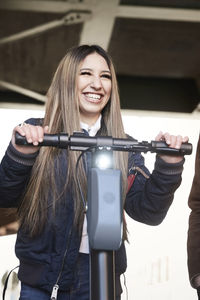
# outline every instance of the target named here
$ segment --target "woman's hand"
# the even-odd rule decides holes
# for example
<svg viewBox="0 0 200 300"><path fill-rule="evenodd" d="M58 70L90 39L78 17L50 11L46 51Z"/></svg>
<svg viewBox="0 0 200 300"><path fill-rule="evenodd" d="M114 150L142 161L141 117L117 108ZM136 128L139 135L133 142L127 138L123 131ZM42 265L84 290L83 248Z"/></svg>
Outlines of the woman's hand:
<svg viewBox="0 0 200 300"><path fill-rule="evenodd" d="M46 133L48 133L48 126L45 126L44 128L40 126L36 126L24 123L23 123L20 125L15 127L13 131L12 140L12 144L15 148L18 151L25 154L30 154L34 153L38 151L38 149L37 145L41 142L43 141L44 135ZM29 145L31 146L27 146L17 145L15 142L15 134L16 132L25 137L28 143L32 144L35 146Z"/></svg>
<svg viewBox="0 0 200 300"><path fill-rule="evenodd" d="M176 135L170 135L169 133L165 133L161 132L156 136L155 140L158 141L165 141L169 147L173 148L180 149L180 148L182 144L188 142L189 140L188 136L183 137L180 135L174 136ZM176 163L180 162L183 158L183 156L162 155L160 155L160 156L161 158L168 163Z"/></svg>

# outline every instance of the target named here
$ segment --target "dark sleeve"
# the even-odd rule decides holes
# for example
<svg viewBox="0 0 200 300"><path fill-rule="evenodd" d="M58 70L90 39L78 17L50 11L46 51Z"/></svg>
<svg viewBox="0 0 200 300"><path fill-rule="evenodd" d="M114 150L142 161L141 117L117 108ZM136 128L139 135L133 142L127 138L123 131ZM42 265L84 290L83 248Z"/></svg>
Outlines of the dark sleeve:
<svg viewBox="0 0 200 300"><path fill-rule="evenodd" d="M4 208L13 207L17 207L22 196L26 185L30 177L31 170L37 156L39 152L32 154L24 154L19 152L15 149L11 143L10 143L0 165L0 207Z"/></svg>
<svg viewBox="0 0 200 300"><path fill-rule="evenodd" d="M42 118L30 118L26 120L25 123L37 126L43 126L43 123L44 119Z"/></svg>
<svg viewBox="0 0 200 300"><path fill-rule="evenodd" d="M200 137L199 137L196 154L195 167L195 172L191 189L189 196L189 200L188 202L190 209L191 207L191 212L189 218L189 225L187 245L188 255L188 268L190 281L192 286L196 289L200 284Z"/></svg>
<svg viewBox="0 0 200 300"><path fill-rule="evenodd" d="M10 143L0 165L0 207L2 208L17 207L20 201L30 177L32 167L39 152L32 154L25 154L21 153L15 149L11 143ZM32 125L37 125L42 126L43 122L43 118L31 118L25 121L25 122Z"/></svg>
<svg viewBox="0 0 200 300"><path fill-rule="evenodd" d="M135 166L136 166L143 171L137 173L133 184L127 195L125 203L125 209L129 216L135 220L149 225L157 225L161 223L165 217L173 199L175 190L178 188L181 182L181 176L183 168L184 158L180 163L171 164L167 163L158 156L156 158L155 167L151 175L145 166L143 157L140 155L135 158ZM148 176L150 177L142 175L144 174L150 175Z"/></svg>

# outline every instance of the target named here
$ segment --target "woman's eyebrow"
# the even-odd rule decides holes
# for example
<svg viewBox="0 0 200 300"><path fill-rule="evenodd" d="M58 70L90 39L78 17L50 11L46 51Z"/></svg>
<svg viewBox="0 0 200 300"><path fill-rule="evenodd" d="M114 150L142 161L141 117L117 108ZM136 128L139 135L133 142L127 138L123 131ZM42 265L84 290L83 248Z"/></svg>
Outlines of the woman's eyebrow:
<svg viewBox="0 0 200 300"><path fill-rule="evenodd" d="M104 72L107 73L111 74L110 70L103 70L102 73Z"/></svg>
<svg viewBox="0 0 200 300"><path fill-rule="evenodd" d="M91 71L93 69L89 68L81 68L80 71L86 70L90 70Z"/></svg>
<svg viewBox="0 0 200 300"><path fill-rule="evenodd" d="M89 70L87 71L92 71L92 69L90 68L81 68L80 71ZM101 73L107 73L111 74L110 70L102 70Z"/></svg>

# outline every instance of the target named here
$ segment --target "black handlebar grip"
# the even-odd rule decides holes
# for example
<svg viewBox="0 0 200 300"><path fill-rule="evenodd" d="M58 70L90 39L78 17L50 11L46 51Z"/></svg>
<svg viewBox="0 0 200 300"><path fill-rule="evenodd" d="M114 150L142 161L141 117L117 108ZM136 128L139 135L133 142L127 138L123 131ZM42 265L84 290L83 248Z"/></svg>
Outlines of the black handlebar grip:
<svg viewBox="0 0 200 300"><path fill-rule="evenodd" d="M44 137L43 142L42 142L37 145L42 146L52 146L62 148L67 148L68 144L68 135L66 134L60 134L62 135L54 134L45 134ZM22 136L17 132L15 134L15 141L17 145L31 146L35 146L31 143L28 143L26 139L26 137Z"/></svg>
<svg viewBox="0 0 200 300"><path fill-rule="evenodd" d="M32 144L28 143L25 137L21 135L17 132L15 134L15 143L18 145L30 145Z"/></svg>
<svg viewBox="0 0 200 300"><path fill-rule="evenodd" d="M182 143L181 148L179 149L169 147L169 145L164 141L152 141L151 144L153 151L151 152L161 153L159 154L178 155L190 155L192 152L193 148L191 143Z"/></svg>

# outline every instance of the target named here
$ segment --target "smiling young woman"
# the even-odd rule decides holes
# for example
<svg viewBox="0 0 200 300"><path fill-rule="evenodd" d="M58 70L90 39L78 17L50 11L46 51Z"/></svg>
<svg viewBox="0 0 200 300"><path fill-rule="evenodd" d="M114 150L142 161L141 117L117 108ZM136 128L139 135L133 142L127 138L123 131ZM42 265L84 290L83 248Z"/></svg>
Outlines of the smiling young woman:
<svg viewBox="0 0 200 300"><path fill-rule="evenodd" d="M83 45L69 50L58 66L47 94L47 101L44 119L30 119L21 125L14 128L12 140L1 163L0 170L0 207L18 207L18 213L20 225L16 243L16 254L19 259L20 264L18 276L22 284L20 300L49 299L55 283L59 288L57 300L89 300L89 247L87 235L87 224L76 178L76 164L79 152L47 147L38 148L38 143L43 140L44 133L54 133L65 132L71 135L75 131L88 130L88 134L92 136L96 135L111 136L115 138L127 138L123 126L120 108L120 102L115 71L111 58L102 48L96 45ZM115 151L114 156L114 167L122 171L122 192L123 208L134 220L151 225L157 225L163 220L172 202L175 191L181 182L181 174L183 169L184 157L157 156L154 170L151 175L144 164L144 159L140 153L128 153ZM121 291L120 276L126 269L126 254L124 241L128 238L126 224L124 217L123 228L123 241L115 256L116 284L116 300L120 300ZM79 175L81 187L85 197L87 192L87 171L90 166L90 161L84 156L79 168ZM181 144L188 141L187 137L175 136L165 133L159 133L156 140L165 139L169 146L180 148ZM14 137L16 131L27 138L27 142L35 144L28 147L16 145ZM127 192L127 175L137 169L134 183Z"/></svg>

